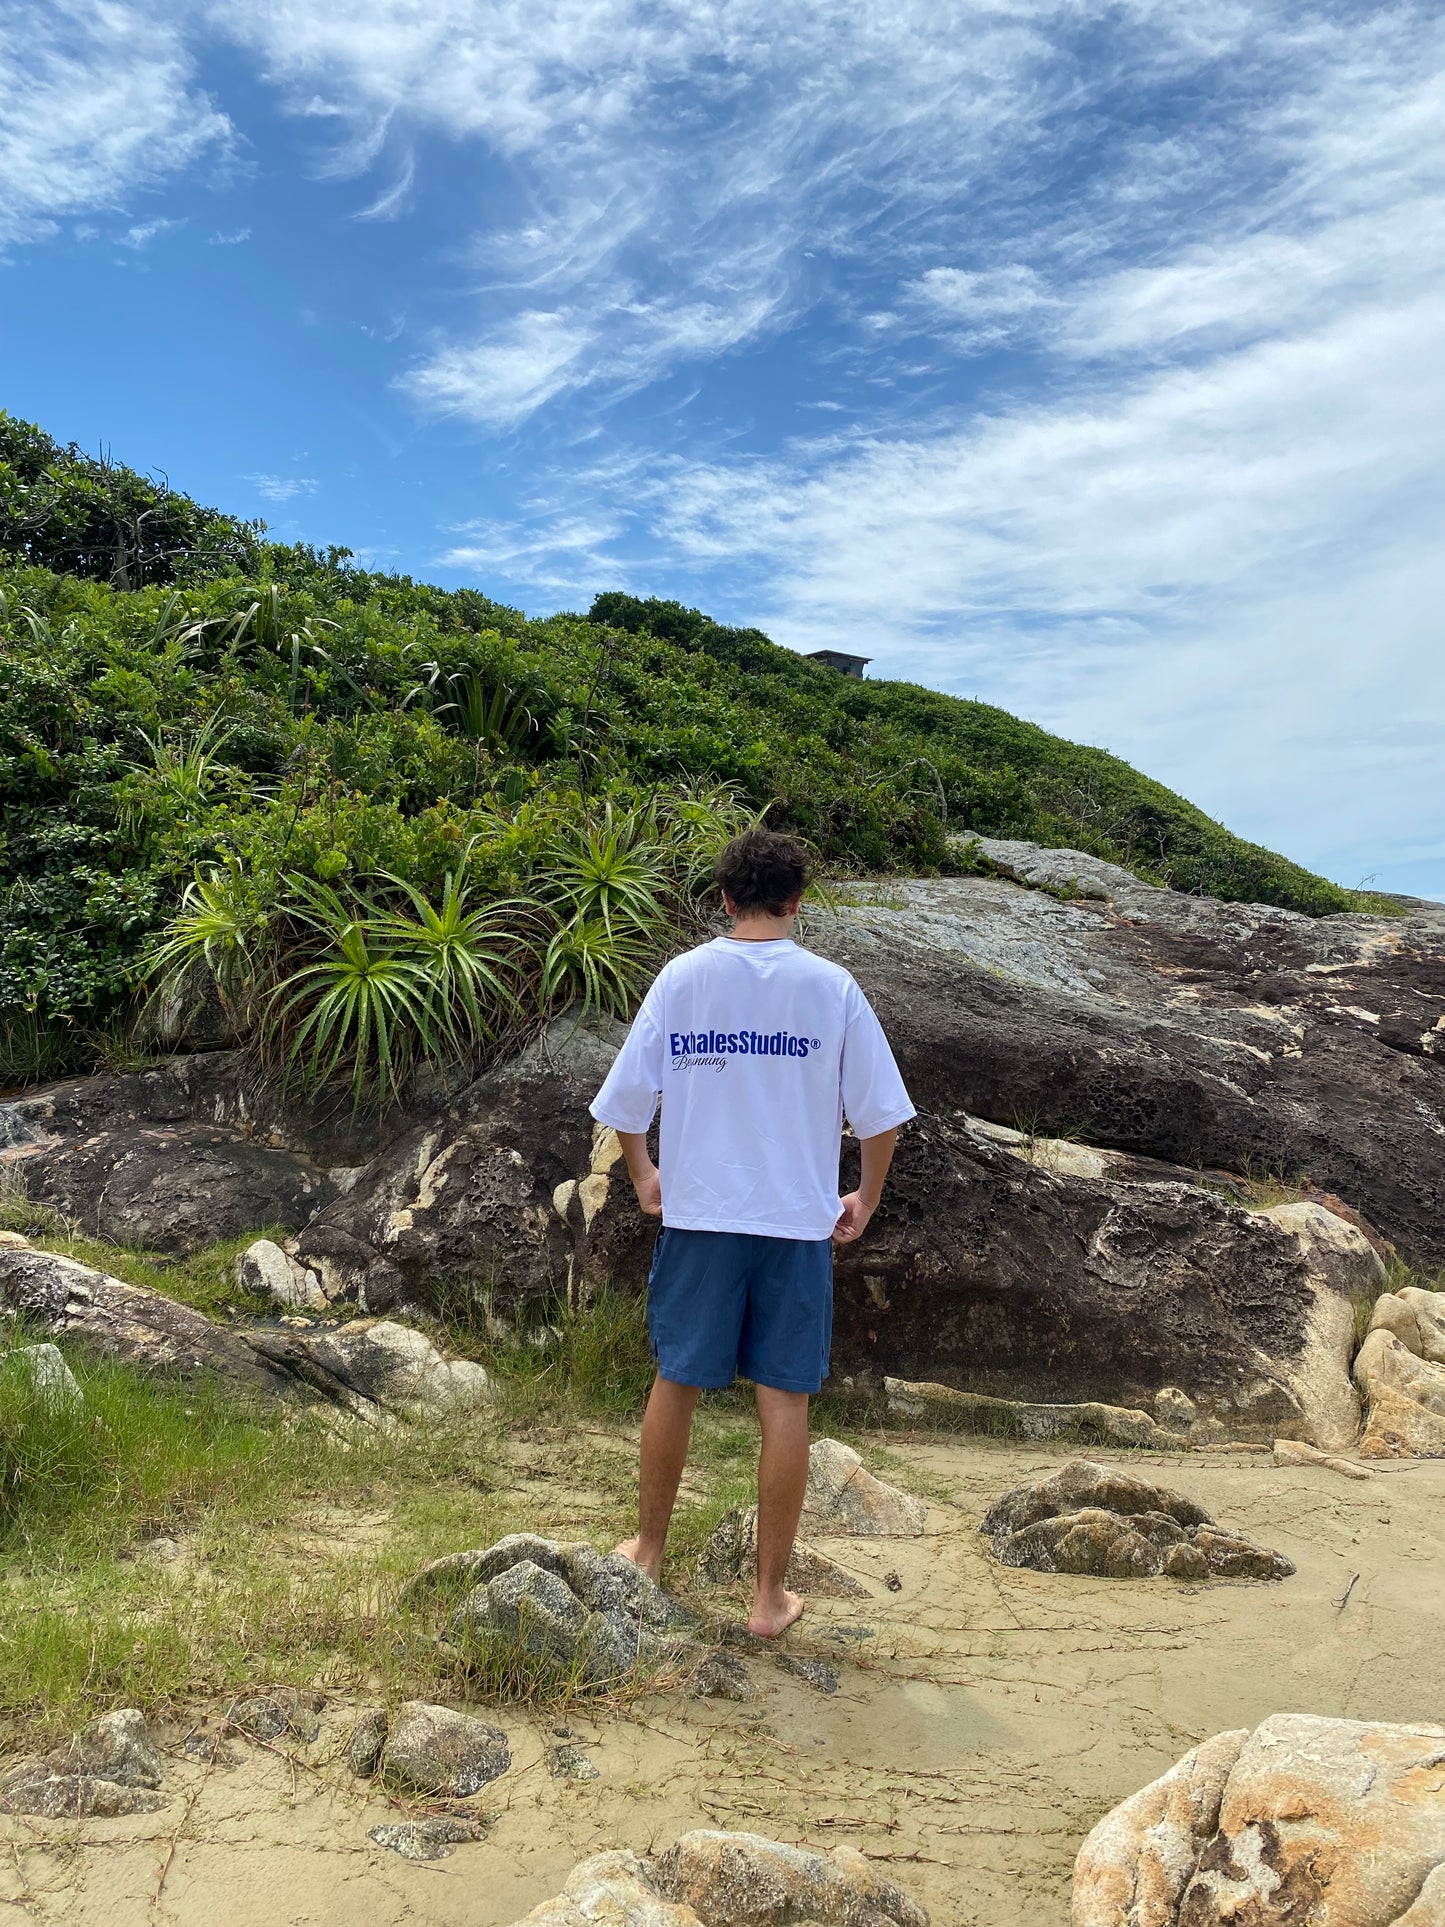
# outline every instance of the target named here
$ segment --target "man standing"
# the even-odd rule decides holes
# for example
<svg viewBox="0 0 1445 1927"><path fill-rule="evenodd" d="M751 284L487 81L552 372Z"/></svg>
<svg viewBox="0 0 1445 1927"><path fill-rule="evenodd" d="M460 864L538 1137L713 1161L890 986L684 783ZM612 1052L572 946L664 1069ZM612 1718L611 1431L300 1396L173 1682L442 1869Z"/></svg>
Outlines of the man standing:
<svg viewBox="0 0 1445 1927"><path fill-rule="evenodd" d="M803 1612L804 1601L784 1587L808 1473L808 1402L827 1374L832 1318L832 1244L856 1240L877 1208L901 1123L915 1115L880 1024L849 972L796 946L791 935L808 876L804 848L789 836L756 828L730 841L714 869L734 931L675 959L659 973L590 1112L617 1131L641 1209L663 1219L648 1284L648 1326L658 1372L642 1427L639 1534L618 1548L657 1579L700 1390L726 1387L740 1375L754 1382L761 1429L757 1577L748 1630L775 1638ZM838 1165L844 1114L862 1145L859 1189L839 1198ZM646 1140L661 1095L660 1165L653 1165Z"/></svg>

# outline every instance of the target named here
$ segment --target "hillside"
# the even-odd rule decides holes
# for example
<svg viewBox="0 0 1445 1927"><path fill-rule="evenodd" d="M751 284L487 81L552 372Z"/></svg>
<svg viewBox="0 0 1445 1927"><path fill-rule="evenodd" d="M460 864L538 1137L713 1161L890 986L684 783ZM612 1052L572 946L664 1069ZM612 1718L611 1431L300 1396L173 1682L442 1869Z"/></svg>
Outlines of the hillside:
<svg viewBox="0 0 1445 1927"><path fill-rule="evenodd" d="M1106 753L1070 743L997 709L900 682L846 680L746 629L728 628L678 604L604 593L589 612L532 620L485 597L353 567L348 552L269 543L263 527L207 509L122 466L59 447L38 429L0 413L0 856L6 899L0 942L0 1078L126 1055L148 986L200 964L214 976L233 1031L267 1030L285 1060L319 1075L344 1063L387 1080L387 1026L424 1056L471 1048L545 1002L580 991L622 1009L660 951L687 927L708 840L755 811L808 837L834 873L957 869L959 830L1075 846L1187 891L1324 913L1351 907L1351 894L1228 832L1189 803ZM425 907L446 916L448 875L471 948L426 933Z"/></svg>

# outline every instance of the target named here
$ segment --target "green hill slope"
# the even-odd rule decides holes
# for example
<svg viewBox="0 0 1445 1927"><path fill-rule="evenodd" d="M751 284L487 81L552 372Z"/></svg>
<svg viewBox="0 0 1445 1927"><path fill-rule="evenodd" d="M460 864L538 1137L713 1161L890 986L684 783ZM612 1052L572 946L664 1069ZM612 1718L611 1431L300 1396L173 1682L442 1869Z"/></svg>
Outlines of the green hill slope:
<svg viewBox="0 0 1445 1927"><path fill-rule="evenodd" d="M685 828L700 847L744 807L803 832L835 871L950 868L949 833L965 830L1076 846L1183 889L1325 913L1353 906L1352 895L1229 833L1178 796L1106 753L1070 743L994 708L898 682L847 680L747 630L727 628L677 604L603 594L589 613L531 620L470 590L451 592L351 567L348 553L269 544L262 528L202 507L129 470L58 447L39 430L0 413L0 1067L14 1074L112 1049L139 1007L143 958L201 880L229 879L231 931L213 931L210 964L245 974L252 1003L276 977L275 955L319 942L310 886L370 911L396 907L397 877L436 897L450 872L478 904L519 896L548 905L543 925L556 938L558 877L610 816L675 928L694 884ZM613 990L619 1002L663 938L640 914ZM592 874L576 915L617 947L605 883ZM587 984L571 937L553 960L555 995Z"/></svg>

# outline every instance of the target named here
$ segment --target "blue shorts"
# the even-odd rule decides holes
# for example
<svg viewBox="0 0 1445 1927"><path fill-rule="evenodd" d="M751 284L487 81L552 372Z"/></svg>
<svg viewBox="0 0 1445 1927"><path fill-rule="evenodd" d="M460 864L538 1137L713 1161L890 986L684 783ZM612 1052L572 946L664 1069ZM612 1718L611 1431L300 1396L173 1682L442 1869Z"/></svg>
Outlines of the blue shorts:
<svg viewBox="0 0 1445 1927"><path fill-rule="evenodd" d="M648 1283L647 1316L653 1356L661 1375L674 1383L707 1389L727 1388L738 1375L762 1386L793 1392L816 1393L827 1375L832 1327L832 1239L810 1240L664 1227L658 1235Z"/></svg>

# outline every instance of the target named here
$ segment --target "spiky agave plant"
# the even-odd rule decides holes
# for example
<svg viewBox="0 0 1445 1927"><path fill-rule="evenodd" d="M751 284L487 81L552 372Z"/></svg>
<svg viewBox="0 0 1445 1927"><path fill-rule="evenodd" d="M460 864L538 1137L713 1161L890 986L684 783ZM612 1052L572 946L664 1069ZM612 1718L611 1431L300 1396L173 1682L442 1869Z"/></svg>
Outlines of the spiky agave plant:
<svg viewBox="0 0 1445 1927"><path fill-rule="evenodd" d="M231 856L196 873L183 893L181 906L158 942L141 960L141 975L164 991L199 964L209 971L223 1006L236 1022L249 1022L268 960L273 911L268 892L237 858Z"/></svg>
<svg viewBox="0 0 1445 1927"><path fill-rule="evenodd" d="M267 1043L281 1054L283 1086L298 1082L307 1089L320 1088L343 1066L350 1066L353 1102L359 1104L370 1088L383 1108L396 1099L416 1054L439 1060L447 1054L448 1039L439 1023L424 961L399 949L370 905L347 900L330 886L295 874L285 879L292 895L287 912L313 934L309 959L277 985L267 1009Z"/></svg>
<svg viewBox="0 0 1445 1927"><path fill-rule="evenodd" d="M410 906L410 911L383 911L373 925L379 936L422 967L428 1012L437 1035L458 1058L470 1047L494 1037L520 1009L516 983L528 973L527 926L535 921L537 906L526 899L512 899L477 907L464 876L470 845L457 869L446 873L439 904L403 878L383 873Z"/></svg>

